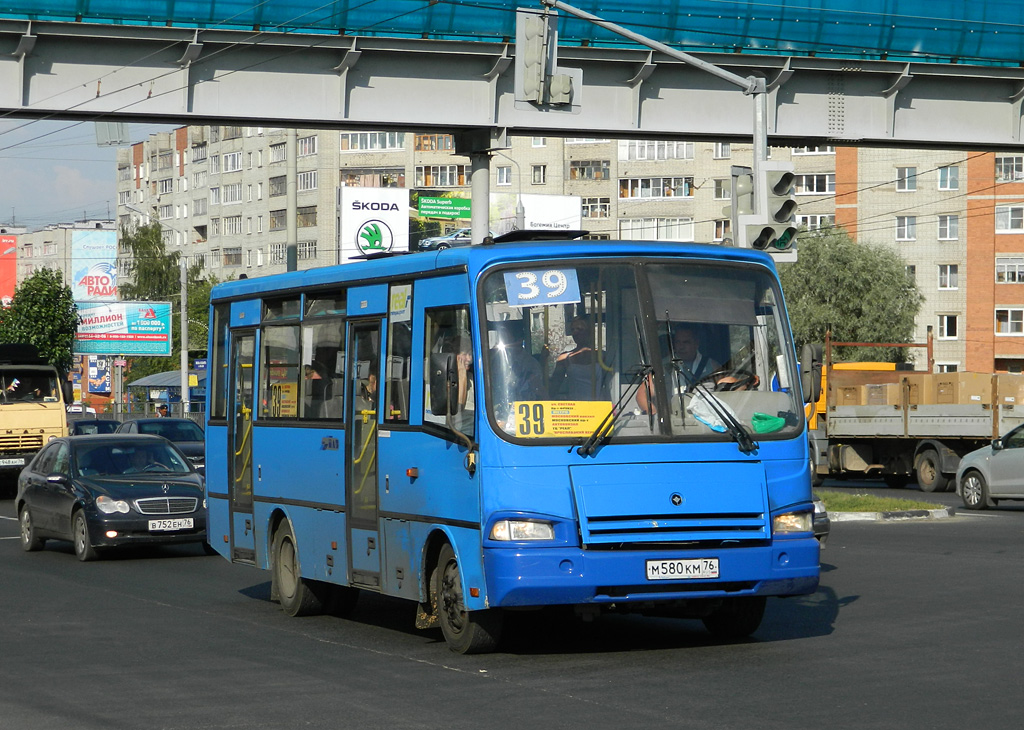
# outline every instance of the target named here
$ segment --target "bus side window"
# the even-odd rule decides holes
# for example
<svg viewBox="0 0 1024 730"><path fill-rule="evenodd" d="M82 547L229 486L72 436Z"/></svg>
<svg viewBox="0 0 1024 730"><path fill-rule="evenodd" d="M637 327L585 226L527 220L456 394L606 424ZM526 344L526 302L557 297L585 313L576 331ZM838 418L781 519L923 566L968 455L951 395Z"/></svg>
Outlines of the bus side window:
<svg viewBox="0 0 1024 730"><path fill-rule="evenodd" d="M409 423L410 366L411 354L411 331L410 322L390 320L388 324L387 357L385 361L385 402L384 421L392 423Z"/></svg>
<svg viewBox="0 0 1024 730"><path fill-rule="evenodd" d="M461 306L427 311L424 363L424 389L423 422L447 426L446 412L433 413L432 400L438 404L445 402L452 412L452 427L469 436L474 436L475 400L473 349L468 308ZM447 396L431 398L431 372L433 367L441 362L439 355L453 355L458 382L452 384L451 392L455 403L447 403Z"/></svg>

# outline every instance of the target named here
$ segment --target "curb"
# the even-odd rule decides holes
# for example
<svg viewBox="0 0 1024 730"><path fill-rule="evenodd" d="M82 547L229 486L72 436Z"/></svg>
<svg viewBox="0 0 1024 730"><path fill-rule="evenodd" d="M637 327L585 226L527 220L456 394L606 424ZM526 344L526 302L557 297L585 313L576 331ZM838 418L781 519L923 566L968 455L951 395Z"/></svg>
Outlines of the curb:
<svg viewBox="0 0 1024 730"><path fill-rule="evenodd" d="M833 522L858 521L902 521L916 519L945 519L955 516L955 507L947 507L942 509L926 510L912 510L881 512L828 512L829 519Z"/></svg>

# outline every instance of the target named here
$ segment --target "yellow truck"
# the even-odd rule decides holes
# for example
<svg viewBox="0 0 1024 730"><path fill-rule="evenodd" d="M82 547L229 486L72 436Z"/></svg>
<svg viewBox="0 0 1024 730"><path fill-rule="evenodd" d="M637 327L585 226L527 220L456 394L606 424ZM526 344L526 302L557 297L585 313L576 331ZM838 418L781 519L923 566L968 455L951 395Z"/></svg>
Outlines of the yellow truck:
<svg viewBox="0 0 1024 730"><path fill-rule="evenodd" d="M0 479L15 476L50 439L67 435L67 403L71 402L72 388L65 374L40 357L35 347L28 345L0 345Z"/></svg>
<svg viewBox="0 0 1024 730"><path fill-rule="evenodd" d="M816 481L829 476L881 476L891 486L904 486L915 480L923 491L942 491L953 487L952 481L961 457L1024 422L1024 375L958 372L934 373L901 370L891 363L827 363L823 373L822 396L809 414L809 435L812 454L812 467Z"/></svg>

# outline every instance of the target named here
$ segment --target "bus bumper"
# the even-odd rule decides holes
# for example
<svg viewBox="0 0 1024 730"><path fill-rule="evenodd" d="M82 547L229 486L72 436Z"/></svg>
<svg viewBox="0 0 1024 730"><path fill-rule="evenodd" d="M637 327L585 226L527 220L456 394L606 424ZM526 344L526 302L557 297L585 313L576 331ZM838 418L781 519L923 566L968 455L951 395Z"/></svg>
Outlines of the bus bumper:
<svg viewBox="0 0 1024 730"><path fill-rule="evenodd" d="M802 538L778 540L773 544L748 547L656 551L618 550L585 550L577 548L484 548L484 565L487 578L488 605L492 607L659 602L744 596L785 596L811 594L817 589L819 578L819 545L812 535ZM719 558L719 575L718 579L647 580L646 560L687 559L693 558Z"/></svg>

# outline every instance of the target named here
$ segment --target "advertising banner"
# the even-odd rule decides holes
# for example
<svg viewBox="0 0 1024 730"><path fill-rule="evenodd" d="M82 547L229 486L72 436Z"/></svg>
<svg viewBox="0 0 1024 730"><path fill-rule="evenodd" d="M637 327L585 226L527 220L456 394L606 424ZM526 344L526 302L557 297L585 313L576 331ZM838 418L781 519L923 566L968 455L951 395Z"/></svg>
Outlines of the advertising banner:
<svg viewBox="0 0 1024 730"><path fill-rule="evenodd" d="M421 195L418 199L418 216L429 218L464 219L471 219L471 204L469 198L441 197L429 197Z"/></svg>
<svg viewBox="0 0 1024 730"><path fill-rule="evenodd" d="M115 301L117 297L117 249L116 230L82 230L71 232L71 248L72 294L76 302L103 301Z"/></svg>
<svg viewBox="0 0 1024 730"><path fill-rule="evenodd" d="M341 187L340 191L339 228L341 256L340 263L348 263L353 257L372 255L376 253L400 252L409 251L409 190L404 188L385 188Z"/></svg>
<svg viewBox="0 0 1024 730"><path fill-rule="evenodd" d="M77 302L80 321L74 344L74 353L80 354L170 356L172 351L171 342L171 302L117 302L109 303Z"/></svg>
<svg viewBox="0 0 1024 730"><path fill-rule="evenodd" d="M1 235L0 240L0 304L4 307L10 306L16 288L17 278L17 236L11 235Z"/></svg>
<svg viewBox="0 0 1024 730"><path fill-rule="evenodd" d="M515 229L517 198L521 198L525 213L523 230L547 230L554 231L577 230L582 229L582 200L581 196L505 193L491 193L489 217L491 229L497 236Z"/></svg>
<svg viewBox="0 0 1024 730"><path fill-rule="evenodd" d="M107 394L111 392L111 377L110 360L104 356L88 356L88 392Z"/></svg>

